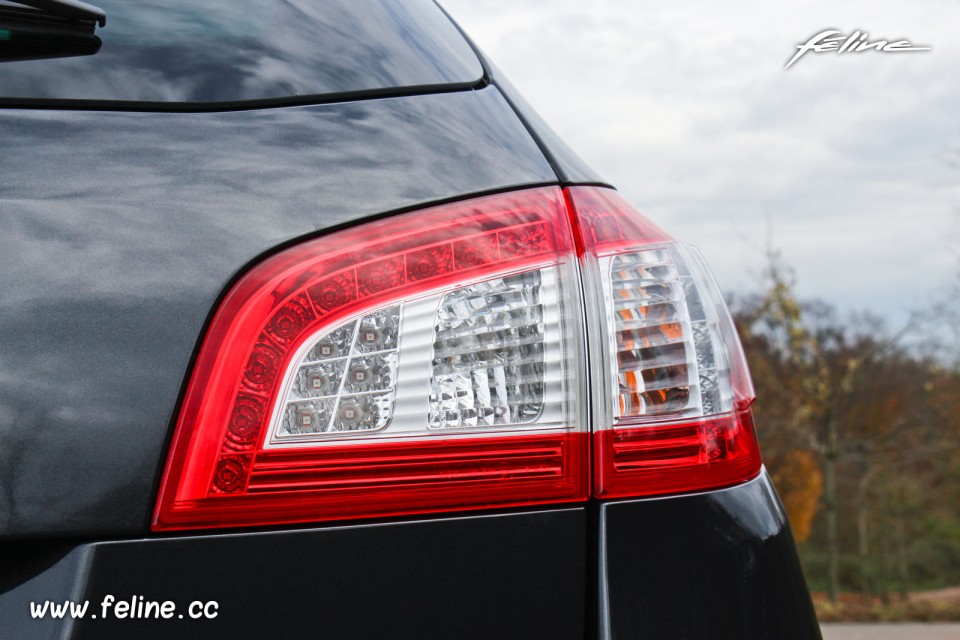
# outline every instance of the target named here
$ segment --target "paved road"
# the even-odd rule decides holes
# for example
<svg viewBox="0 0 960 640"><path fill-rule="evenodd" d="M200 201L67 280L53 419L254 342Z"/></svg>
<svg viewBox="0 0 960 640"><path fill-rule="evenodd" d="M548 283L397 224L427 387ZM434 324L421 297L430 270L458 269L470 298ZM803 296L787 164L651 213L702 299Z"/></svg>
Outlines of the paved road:
<svg viewBox="0 0 960 640"><path fill-rule="evenodd" d="M884 624L857 624L853 623L841 624L822 624L823 640L960 640L960 623L932 624L910 623Z"/></svg>

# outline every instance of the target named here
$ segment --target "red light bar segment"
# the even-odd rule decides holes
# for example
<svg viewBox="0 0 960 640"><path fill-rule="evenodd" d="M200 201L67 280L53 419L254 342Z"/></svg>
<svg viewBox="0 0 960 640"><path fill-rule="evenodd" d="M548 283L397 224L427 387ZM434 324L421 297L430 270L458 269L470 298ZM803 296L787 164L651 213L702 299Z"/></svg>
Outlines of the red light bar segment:
<svg viewBox="0 0 960 640"><path fill-rule="evenodd" d="M264 520L291 523L431 513L488 508L492 505L512 507L584 500L588 492L588 480L589 434L574 432L540 435L424 440L408 443L396 442L268 451L258 454L242 499L229 495L209 496L199 501L189 519L189 527L219 527ZM230 466L222 474L227 483L239 474ZM249 457L231 456L231 464L249 465ZM162 528L178 529L176 519Z"/></svg>
<svg viewBox="0 0 960 640"><path fill-rule="evenodd" d="M684 422L600 430L594 434L594 495L602 499L674 494L722 488L750 480L760 474L761 462L751 412L746 410L735 413Z"/></svg>

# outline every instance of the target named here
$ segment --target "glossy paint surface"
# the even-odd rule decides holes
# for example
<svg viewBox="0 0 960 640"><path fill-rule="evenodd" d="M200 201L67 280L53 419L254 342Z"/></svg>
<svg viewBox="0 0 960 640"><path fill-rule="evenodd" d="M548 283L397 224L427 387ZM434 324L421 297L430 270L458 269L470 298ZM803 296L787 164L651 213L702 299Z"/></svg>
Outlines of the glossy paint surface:
<svg viewBox="0 0 960 640"><path fill-rule="evenodd" d="M298 97L455 85L474 85L484 75L480 62L446 16L429 0L327 0L318 3L305 0L166 0L162 3L99 0L96 4L107 12L107 25L96 32L103 44L94 55L6 63L0 67L0 105L11 99L56 100L135 101L168 105L260 101Z"/></svg>
<svg viewBox="0 0 960 640"><path fill-rule="evenodd" d="M307 638L365 639L378 638L530 639L582 640L584 636L584 585L586 578L585 509L578 508L343 527L98 543L20 552L23 545L0 546L0 552L21 556L6 565L7 580L0 584L0 636L7 638ZM107 594L126 600L135 595L150 600L174 602L183 619L103 619L101 604ZM30 619L29 601L72 599L91 602L86 618L72 622ZM187 612L191 601L218 602L217 618L192 620ZM22 556L37 555L32 564Z"/></svg>
<svg viewBox="0 0 960 640"><path fill-rule="evenodd" d="M821 637L788 523L766 471L754 481L729 489L682 497L601 504L597 544L599 597L599 638L649 638L702 640L757 638L811 640Z"/></svg>
<svg viewBox="0 0 960 640"><path fill-rule="evenodd" d="M215 638L312 635L340 638L527 638L705 640L781 639L814 640L820 637L789 530L767 475L746 484L722 491L679 497L625 501L606 505L390 523L319 527L294 531L232 533L77 544L50 542L0 542L0 553L6 560L0 579L0 637L54 638L200 637ZM181 608L193 601L218 600L220 613L215 620L81 620L67 630L65 621L29 619L29 601L88 599L95 614L106 594L142 595L145 599L174 601Z"/></svg>
<svg viewBox="0 0 960 640"><path fill-rule="evenodd" d="M225 113L142 113L0 110L0 257L0 537L145 532L177 397L207 316L221 291L245 264L279 244L388 211L495 189L556 181L556 177L529 135L496 89L304 107Z"/></svg>

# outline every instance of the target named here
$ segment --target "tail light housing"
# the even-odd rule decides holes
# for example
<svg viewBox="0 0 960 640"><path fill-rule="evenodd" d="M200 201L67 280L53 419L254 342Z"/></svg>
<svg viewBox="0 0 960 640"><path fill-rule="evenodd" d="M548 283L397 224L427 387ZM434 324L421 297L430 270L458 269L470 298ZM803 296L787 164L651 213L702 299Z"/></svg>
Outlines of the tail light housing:
<svg viewBox="0 0 960 640"><path fill-rule="evenodd" d="M656 495L712 489L732 485L754 477L760 470L761 460L749 408L755 397L744 353L731 318L719 290L699 251L676 242L638 213L614 191L574 186L567 191L568 203L582 242L588 319L593 372L599 370L592 383L593 435L593 496L604 498Z"/></svg>
<svg viewBox="0 0 960 640"><path fill-rule="evenodd" d="M757 474L761 464L749 412L753 390L735 331L710 274L694 249L675 243L608 188L534 189L490 196L394 216L300 243L255 265L234 284L217 309L202 343L177 421L153 520L153 530L262 525L543 504L692 491L736 484Z"/></svg>

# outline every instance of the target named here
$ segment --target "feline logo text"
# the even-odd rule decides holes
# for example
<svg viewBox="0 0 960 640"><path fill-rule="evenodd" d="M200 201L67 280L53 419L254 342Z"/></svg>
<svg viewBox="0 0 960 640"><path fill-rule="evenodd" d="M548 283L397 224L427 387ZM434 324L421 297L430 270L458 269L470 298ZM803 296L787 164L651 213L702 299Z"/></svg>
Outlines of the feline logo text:
<svg viewBox="0 0 960 640"><path fill-rule="evenodd" d="M796 45L797 52L787 63L784 69L788 69L804 55L811 51L816 53L833 52L840 54L873 51L888 53L898 53L916 51L929 51L933 47L925 46L916 46L904 39L896 40L878 40L870 42L868 33L859 31L846 35L837 30L825 30L811 37L804 43Z"/></svg>

